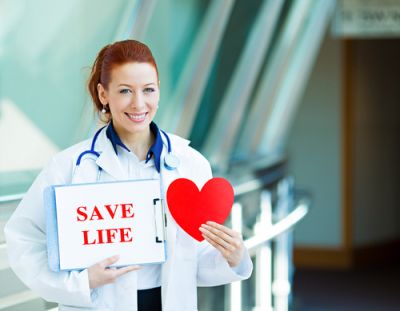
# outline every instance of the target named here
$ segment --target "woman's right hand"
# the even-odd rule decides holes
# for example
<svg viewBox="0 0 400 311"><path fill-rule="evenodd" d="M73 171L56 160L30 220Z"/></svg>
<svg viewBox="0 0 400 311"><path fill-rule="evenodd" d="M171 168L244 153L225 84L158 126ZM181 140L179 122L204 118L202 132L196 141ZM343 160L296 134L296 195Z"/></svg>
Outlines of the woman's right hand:
<svg viewBox="0 0 400 311"><path fill-rule="evenodd" d="M95 288L106 284L115 282L117 278L129 272L138 270L142 267L138 266L129 266L120 268L108 267L113 264L119 260L119 256L115 255L89 267L88 270L89 284L90 290Z"/></svg>

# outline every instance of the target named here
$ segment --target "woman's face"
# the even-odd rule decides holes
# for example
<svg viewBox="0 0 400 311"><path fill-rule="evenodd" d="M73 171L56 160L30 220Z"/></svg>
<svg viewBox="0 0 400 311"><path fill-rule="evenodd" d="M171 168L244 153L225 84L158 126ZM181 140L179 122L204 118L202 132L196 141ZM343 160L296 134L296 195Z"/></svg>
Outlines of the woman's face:
<svg viewBox="0 0 400 311"><path fill-rule="evenodd" d="M111 75L111 80L106 91L100 83L98 86L98 91L101 102L104 104L108 103L114 126L120 136L125 137L145 131L149 131L149 125L153 119L157 111L160 94L159 89L158 78L156 70L151 64L145 63L131 62L113 68Z"/></svg>

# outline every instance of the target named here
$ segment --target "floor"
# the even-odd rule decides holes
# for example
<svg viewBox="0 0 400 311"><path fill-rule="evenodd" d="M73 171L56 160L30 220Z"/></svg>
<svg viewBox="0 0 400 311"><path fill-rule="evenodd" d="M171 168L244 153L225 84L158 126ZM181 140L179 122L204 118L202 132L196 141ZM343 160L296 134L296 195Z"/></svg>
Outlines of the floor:
<svg viewBox="0 0 400 311"><path fill-rule="evenodd" d="M293 291L294 295L293 306L293 311L400 311L400 262L398 266L384 266L365 269L367 268L349 271L301 270L297 270L294 276Z"/></svg>

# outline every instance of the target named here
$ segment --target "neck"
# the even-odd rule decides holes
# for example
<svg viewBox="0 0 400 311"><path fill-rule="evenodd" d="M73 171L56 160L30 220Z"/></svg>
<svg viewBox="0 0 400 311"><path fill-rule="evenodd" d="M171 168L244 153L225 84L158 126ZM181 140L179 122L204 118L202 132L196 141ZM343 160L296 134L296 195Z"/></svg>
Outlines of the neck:
<svg viewBox="0 0 400 311"><path fill-rule="evenodd" d="M128 147L130 151L134 153L140 160L145 160L147 155L148 151L154 142L154 136L151 132L149 126L147 130L135 133L128 133L115 127L115 130L123 143Z"/></svg>

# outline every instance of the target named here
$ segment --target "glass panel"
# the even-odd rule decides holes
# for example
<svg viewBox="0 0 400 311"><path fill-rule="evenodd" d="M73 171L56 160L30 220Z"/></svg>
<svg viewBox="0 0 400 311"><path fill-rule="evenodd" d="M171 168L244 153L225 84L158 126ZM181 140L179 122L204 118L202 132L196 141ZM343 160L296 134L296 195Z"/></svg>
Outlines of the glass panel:
<svg viewBox="0 0 400 311"><path fill-rule="evenodd" d="M86 92L86 82L91 64L100 48L115 39L128 14L132 14L134 1L124 0L109 1L105 0L90 0L82 1L76 0L56 2L50 0L30 1L22 1L2 0L0 4L0 152L0 195L17 191L24 191L36 174L53 154L87 136L89 127L93 120L92 108Z"/></svg>
<svg viewBox="0 0 400 311"><path fill-rule="evenodd" d="M215 60L211 75L201 102L201 106L197 115L190 135L190 139L194 147L200 149L205 141L207 131L214 120L215 115L234 69L238 61L244 45L252 27L259 8L262 3L261 1L236 1L231 14L220 49Z"/></svg>
<svg viewBox="0 0 400 311"><path fill-rule="evenodd" d="M172 98L177 88L181 75L189 57L191 49L199 32L201 24L209 6L209 1L199 0L194 1L178 0L172 0L168 1L158 1L154 10L144 42L150 46L155 58L159 69L161 94L159 109L155 119L159 126L166 130L171 130L176 127L171 124L171 120L165 120L165 114L171 115L171 108L173 113L177 107Z"/></svg>

